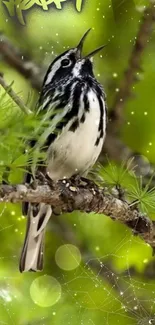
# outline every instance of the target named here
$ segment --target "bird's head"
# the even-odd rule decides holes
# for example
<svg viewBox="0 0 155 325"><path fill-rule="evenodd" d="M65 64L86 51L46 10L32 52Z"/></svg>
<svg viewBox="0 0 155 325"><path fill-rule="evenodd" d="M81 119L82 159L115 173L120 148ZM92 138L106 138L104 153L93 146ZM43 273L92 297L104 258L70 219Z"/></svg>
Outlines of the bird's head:
<svg viewBox="0 0 155 325"><path fill-rule="evenodd" d="M93 65L92 60L93 56L105 47L107 45L104 45L96 49L89 54L84 57L82 57L82 52L84 43L87 36L91 29L88 29L81 39L78 45L74 48L72 48L66 51L59 56L55 58L49 68L45 78L44 83L45 86L51 83L55 83L60 82L69 78L75 77L79 78L85 76L85 75L89 76L89 75L93 76Z"/></svg>

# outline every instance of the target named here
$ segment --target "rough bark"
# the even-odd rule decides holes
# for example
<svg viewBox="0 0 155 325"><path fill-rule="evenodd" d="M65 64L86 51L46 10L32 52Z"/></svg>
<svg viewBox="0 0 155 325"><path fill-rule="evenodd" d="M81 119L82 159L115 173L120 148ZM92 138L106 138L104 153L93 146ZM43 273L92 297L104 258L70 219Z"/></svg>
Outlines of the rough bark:
<svg viewBox="0 0 155 325"><path fill-rule="evenodd" d="M90 180L77 179L79 180L67 180L59 181L56 183L52 182L44 184L38 183L35 189L31 186L21 184L15 185L0 185L0 202L30 202L37 203L42 202L50 204L55 212L59 214L63 212L71 212L75 210L79 210L87 213L94 212L105 215L126 225L133 230L135 234L139 235L145 242L151 245L154 250L155 246L155 229L154 222L150 220L147 216L139 211L136 206L130 204L122 199L119 199L112 194L105 188L100 188Z"/></svg>

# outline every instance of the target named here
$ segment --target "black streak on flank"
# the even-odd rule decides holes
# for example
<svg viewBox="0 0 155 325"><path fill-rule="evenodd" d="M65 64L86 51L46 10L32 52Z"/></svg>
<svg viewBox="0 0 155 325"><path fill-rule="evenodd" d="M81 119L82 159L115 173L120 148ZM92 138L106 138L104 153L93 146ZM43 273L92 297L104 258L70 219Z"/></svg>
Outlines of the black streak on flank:
<svg viewBox="0 0 155 325"><path fill-rule="evenodd" d="M70 114L70 118L73 117L78 114L80 107L80 98L83 87L83 83L78 83L76 87L73 96L73 104L72 109L69 114ZM83 124L85 120L85 112L89 112L90 107L89 104L88 94L88 90L87 90L84 95L83 102L84 100L84 112L80 120ZM77 119L76 119L71 126L69 130L75 132L75 131L79 126L79 120ZM71 115L72 112L72 117Z"/></svg>
<svg viewBox="0 0 155 325"><path fill-rule="evenodd" d="M87 94L89 93L85 93L84 98L84 107L85 111L89 112L89 102Z"/></svg>
<svg viewBox="0 0 155 325"><path fill-rule="evenodd" d="M103 131L103 114L104 116L103 102L100 96L98 99L99 100L100 112L100 117L99 130L102 134Z"/></svg>
<svg viewBox="0 0 155 325"><path fill-rule="evenodd" d="M86 119L85 114L84 112L80 120L81 123L84 123L85 121L85 117Z"/></svg>
<svg viewBox="0 0 155 325"><path fill-rule="evenodd" d="M52 99L53 101L54 102L58 100L60 101L60 102L57 107L58 108L66 106L69 102L71 94L71 92L72 84L69 83L65 88L63 92L59 90L59 87L58 90L58 94Z"/></svg>
<svg viewBox="0 0 155 325"><path fill-rule="evenodd" d="M100 109L100 120L99 127L98 132L99 130L99 135L95 143L95 146L98 146L101 138L103 138L103 119L104 115L103 117L104 113L103 102L100 96L98 98Z"/></svg>
<svg viewBox="0 0 155 325"><path fill-rule="evenodd" d="M78 83L75 87L75 89L73 95L73 102L71 110L67 113L61 121L57 124L56 129L59 132L57 133L61 133L62 130L71 119L78 115L80 98L81 94L81 85L79 84ZM61 102L62 106L64 106L68 104L71 93L71 89L72 85L70 84L66 86L66 91L61 97ZM56 139L57 135L53 133L51 133L46 140L45 146L47 147ZM75 125L74 122L73 123L74 125L71 126L72 129L69 129L74 132L78 126L76 122ZM59 107L61 105L58 105L58 109Z"/></svg>
<svg viewBox="0 0 155 325"><path fill-rule="evenodd" d="M69 131L75 132L76 130L79 126L79 122L78 117L73 123L70 128Z"/></svg>
<svg viewBox="0 0 155 325"><path fill-rule="evenodd" d="M44 150L48 150L46 149L53 143L57 136L56 133L52 133L50 134L49 134L44 145Z"/></svg>
<svg viewBox="0 0 155 325"><path fill-rule="evenodd" d="M100 136L99 136L96 141L95 144L95 146L98 146L100 141Z"/></svg>
<svg viewBox="0 0 155 325"><path fill-rule="evenodd" d="M75 85L75 89L73 94L73 98L72 107L70 111L65 115L64 120L65 124L63 125L66 125L73 117L78 116L80 102L81 90L81 86L82 85L79 84Z"/></svg>

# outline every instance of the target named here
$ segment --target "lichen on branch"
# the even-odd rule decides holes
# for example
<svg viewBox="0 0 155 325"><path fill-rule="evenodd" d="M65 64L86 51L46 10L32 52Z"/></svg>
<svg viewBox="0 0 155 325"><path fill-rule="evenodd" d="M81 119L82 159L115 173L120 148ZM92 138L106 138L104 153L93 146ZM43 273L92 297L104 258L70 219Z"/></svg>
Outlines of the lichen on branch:
<svg viewBox="0 0 155 325"><path fill-rule="evenodd" d="M133 232L141 237L146 243L150 244L153 249L155 249L155 227L153 221L139 211L136 205L132 205L124 200L116 197L106 188L100 188L93 182L79 177L74 179L58 181L56 183L51 180L47 182L39 182L35 188L31 185L22 184L12 185L0 185L0 202L30 202L37 203L42 202L50 204L52 207L53 211L57 211L59 214L63 212L70 212L77 210L89 213L91 212L95 212L99 214L103 214L103 217L107 216L114 220L116 220L128 226Z"/></svg>

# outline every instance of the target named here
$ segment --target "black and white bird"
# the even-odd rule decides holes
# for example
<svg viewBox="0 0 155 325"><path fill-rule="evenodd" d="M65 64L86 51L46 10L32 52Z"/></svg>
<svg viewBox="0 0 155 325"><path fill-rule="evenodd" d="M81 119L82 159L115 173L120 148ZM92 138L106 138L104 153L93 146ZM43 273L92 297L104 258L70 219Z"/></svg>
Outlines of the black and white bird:
<svg viewBox="0 0 155 325"><path fill-rule="evenodd" d="M46 170L47 175L54 181L70 177L77 174L85 176L96 161L101 151L106 133L106 103L104 90L101 85L96 79L93 72L93 64L92 57L105 46L102 46L83 58L82 51L84 42L90 30L90 28L84 35L77 47L69 49L56 58L49 67L44 80L38 106L46 114L51 112L56 109L59 109L58 113L51 120L51 126L46 129L41 141L45 143L47 149ZM28 203L23 205L24 211L28 218L26 235L20 261L20 271L38 271L43 269L43 255L45 228L52 213L51 206L43 203L37 204ZM57 134L53 130L53 125L57 125ZM27 182L31 182L30 175L27 173ZM36 166L36 171L40 168Z"/></svg>

